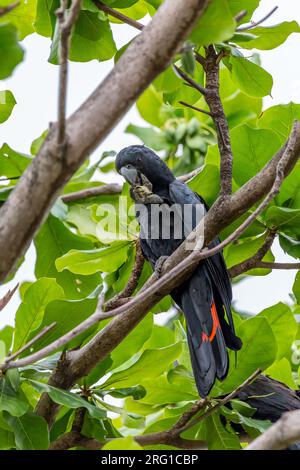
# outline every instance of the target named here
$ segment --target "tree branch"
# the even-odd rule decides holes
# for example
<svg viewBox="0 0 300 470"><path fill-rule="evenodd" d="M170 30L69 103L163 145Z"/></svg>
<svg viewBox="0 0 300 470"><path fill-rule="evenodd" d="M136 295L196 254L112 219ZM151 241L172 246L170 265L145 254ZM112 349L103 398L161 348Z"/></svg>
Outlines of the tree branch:
<svg viewBox="0 0 300 470"><path fill-rule="evenodd" d="M283 414L279 420L269 428L266 432L261 435L256 439L248 446L247 446L246 450L280 450L284 449L300 440L300 410L295 410Z"/></svg>
<svg viewBox="0 0 300 470"><path fill-rule="evenodd" d="M58 20L60 33L60 46L59 50L60 54L59 85L58 110L58 121L57 125L58 129L57 134L57 141L58 151L63 153L66 142L66 110L67 92L68 70L68 62L70 43L72 29L78 17L81 6L81 0L72 0L71 9L67 12L68 4L68 0L60 0L60 7L56 12Z"/></svg>
<svg viewBox="0 0 300 470"><path fill-rule="evenodd" d="M219 93L219 64L218 55L212 45L206 49L206 63L205 67L206 75L206 90L205 99L209 107L217 132L218 143L221 159L220 163L221 197L230 195L232 191L232 170L233 158L228 125Z"/></svg>
<svg viewBox="0 0 300 470"><path fill-rule="evenodd" d="M7 14L17 7L21 3L18 1L16 2L4 7L0 7L0 18Z"/></svg>
<svg viewBox="0 0 300 470"><path fill-rule="evenodd" d="M67 194L61 196L61 200L65 203L73 202L84 199L95 197L102 195L109 195L120 194L122 190L122 186L118 184L114 183L109 184L96 186L75 192Z"/></svg>
<svg viewBox="0 0 300 470"><path fill-rule="evenodd" d="M136 254L134 266L128 281L123 291L118 294L104 304L103 309L104 311L108 311L113 309L123 304L122 300L126 299L128 301L130 296L133 294L136 288L144 266L145 259L143 255L139 239L136 242Z"/></svg>
<svg viewBox="0 0 300 470"><path fill-rule="evenodd" d="M120 119L157 75L165 69L184 41L208 4L210 0L165 0L150 22L128 47L111 72L79 109L67 119L65 132L68 137L68 141L62 156L57 153L57 125L52 126L38 154L23 174L18 184L0 210L0 282L4 280L28 245L62 188L97 145L105 138Z"/></svg>
<svg viewBox="0 0 300 470"><path fill-rule="evenodd" d="M19 285L18 283L13 289L8 291L3 298L0 299L0 311L4 309L4 308L9 302L16 291L18 289Z"/></svg>
<svg viewBox="0 0 300 470"><path fill-rule="evenodd" d="M238 387L225 397L218 401L215 405L208 408L206 412L199 416L188 422L181 428L177 429L177 433L181 433L191 428L195 425L202 421L226 404L234 398L246 387L250 384L261 374L261 370L258 369Z"/></svg>
<svg viewBox="0 0 300 470"><path fill-rule="evenodd" d="M236 277L247 271L256 267L258 267L258 264L263 258L267 253L271 247L275 238L276 232L269 232L266 237L265 241L255 254L253 256L238 264L233 266L228 270L231 277L232 278Z"/></svg>
<svg viewBox="0 0 300 470"><path fill-rule="evenodd" d="M251 24L250 25L242 26L238 28L237 27L237 31L244 31L252 29L258 26L264 22L272 16L278 8L278 6L275 6L270 12L257 22L251 22Z"/></svg>
<svg viewBox="0 0 300 470"><path fill-rule="evenodd" d="M113 9L108 6L97 0L93 0L94 4L96 5L98 9L115 18L126 24L127 24L141 31L143 30L144 26L143 24L129 17L128 17L120 12Z"/></svg>
<svg viewBox="0 0 300 470"><path fill-rule="evenodd" d="M274 269L291 270L300 269L300 263L285 263L269 262L259 261L255 266L255 267L269 269Z"/></svg>

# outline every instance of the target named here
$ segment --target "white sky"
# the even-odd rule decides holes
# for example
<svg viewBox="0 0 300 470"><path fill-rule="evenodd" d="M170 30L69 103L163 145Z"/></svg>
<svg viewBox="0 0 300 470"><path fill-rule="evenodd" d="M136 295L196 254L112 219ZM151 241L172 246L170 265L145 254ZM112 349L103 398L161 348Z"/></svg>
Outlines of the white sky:
<svg viewBox="0 0 300 470"><path fill-rule="evenodd" d="M50 121L56 121L57 89L57 67L47 62L50 44L50 40L37 35L31 35L24 40L23 45L26 51L25 61L16 69L14 75L1 83L1 89L9 89L14 93L17 103L9 120L0 126L0 145L6 141L13 149L23 152L29 152L31 142L47 128ZM278 103L300 102L300 65L299 61L300 35L294 34L280 47L272 51L265 51L261 53L263 65L274 77L273 97L266 99L265 106L268 107ZM274 271L271 275L264 277L252 277L234 287L234 300L238 308L255 313L270 305L279 301L288 301L295 275L295 271ZM70 70L68 113L73 112L92 91L111 69L114 61L101 63L93 61L88 63L71 63ZM134 136L123 133L128 123L145 124L133 107L94 153L98 156L104 150L119 150L124 147L139 142ZM300 3L296 0L262 0L254 18L259 19L277 4L280 8L265 24L275 24L282 21L297 20L300 24ZM0 287L0 298L19 281L33 280L34 250L30 248L25 262L12 282ZM114 25L114 36L118 46L127 43L137 32L125 25ZM13 322L14 314L19 303L17 294L0 314L0 327ZM274 248L278 261L289 259L282 254L278 255L281 250Z"/></svg>

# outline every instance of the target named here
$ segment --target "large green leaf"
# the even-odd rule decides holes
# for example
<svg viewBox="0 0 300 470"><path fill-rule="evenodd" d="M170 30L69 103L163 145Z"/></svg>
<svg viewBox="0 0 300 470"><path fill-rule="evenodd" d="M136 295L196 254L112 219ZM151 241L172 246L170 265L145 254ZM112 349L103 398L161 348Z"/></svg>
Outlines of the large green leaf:
<svg viewBox="0 0 300 470"><path fill-rule="evenodd" d="M273 363L266 371L266 375L285 384L289 387L294 390L298 388L293 378L292 373L291 363L290 362L287 358L284 357L279 360Z"/></svg>
<svg viewBox="0 0 300 470"><path fill-rule="evenodd" d="M230 351L230 366L228 375L224 382L218 384L218 393L226 394L232 391L252 374L255 370L259 369L263 370L270 366L275 360L277 353L277 343L273 331L265 317L254 317L244 321L237 327L236 332L237 336L241 338L243 343L243 347L237 354L237 364L235 364L234 352Z"/></svg>
<svg viewBox="0 0 300 470"><path fill-rule="evenodd" d="M236 25L229 7L227 0L215 0L210 3L205 12L201 17L191 35L192 40L198 45L207 45L224 41L230 38L234 33Z"/></svg>
<svg viewBox="0 0 300 470"><path fill-rule="evenodd" d="M86 238L77 235L71 232L62 221L50 214L38 233L35 239L35 245L37 252L37 260L35 268L35 274L37 278L44 277L49 277L56 278L58 284L63 287L67 298L76 299L83 298L90 294L95 288L101 284L101 276L97 273L87 276L75 275L69 271L58 272L55 266L55 260L59 258L72 249L83 250L88 250L93 248L93 243Z"/></svg>
<svg viewBox="0 0 300 470"><path fill-rule="evenodd" d="M220 187L220 180L219 169L214 165L206 164L202 171L189 181L188 186L194 191L200 194L204 198L208 205L212 205L216 199L219 193Z"/></svg>
<svg viewBox="0 0 300 470"><path fill-rule="evenodd" d="M22 450L44 450L48 449L49 445L49 432L47 423L44 418L35 414L31 413L26 414L20 417L12 416L5 412L4 418L14 432L15 436L15 441L17 449Z"/></svg>
<svg viewBox="0 0 300 470"><path fill-rule="evenodd" d="M9 351L11 346L13 335L14 330L12 326L8 325L6 326L0 330L0 341L4 342L7 353Z"/></svg>
<svg viewBox="0 0 300 470"><path fill-rule="evenodd" d="M127 368L118 372L113 373L102 386L103 389L112 387L117 388L124 388L142 383L145 378L148 379L158 377L161 373L166 371L168 366L174 361L176 360L180 353L181 349L181 343L175 343L175 344L159 349L145 350L139 358L134 364Z"/></svg>
<svg viewBox="0 0 300 470"><path fill-rule="evenodd" d="M279 241L280 245L284 252L297 259L300 259L300 241L296 238L294 238L282 233L280 233L279 237Z"/></svg>
<svg viewBox="0 0 300 470"><path fill-rule="evenodd" d="M0 149L0 175L9 178L17 177L21 176L24 171L30 163L32 159L28 156L24 154L15 151L11 148L5 142Z"/></svg>
<svg viewBox="0 0 300 470"><path fill-rule="evenodd" d="M205 421L205 427L206 437L208 445L208 450L235 450L241 448L240 442L238 436L231 429L231 432L225 428L220 418L220 412L215 412L209 417Z"/></svg>
<svg viewBox="0 0 300 470"><path fill-rule="evenodd" d="M262 311L257 317L265 317L270 325L277 342L278 351L277 352L277 359L280 359L284 356L291 351L291 347L294 340L296 336L297 330L297 323L291 310L288 306L280 302L277 304L267 308Z"/></svg>
<svg viewBox="0 0 300 470"><path fill-rule="evenodd" d="M74 409L81 408L86 408L89 414L93 417L97 419L101 419L106 416L106 411L95 406L90 403L74 393L59 389L49 385L42 382L38 382L34 380L29 380L29 383L40 393L47 393L54 402L60 405L64 405L68 408Z"/></svg>
<svg viewBox="0 0 300 470"><path fill-rule="evenodd" d="M152 331L153 323L153 318L151 314L148 314L123 340L111 353L111 358L113 362L111 369L113 369L119 366L126 361L140 350L146 341L150 336Z"/></svg>
<svg viewBox="0 0 300 470"><path fill-rule="evenodd" d="M6 381L4 377L0 377L0 411L4 411L4 410L8 412L12 415L18 417L24 415L28 409L29 405L24 396L22 392L18 392L14 390L10 384Z"/></svg>
<svg viewBox="0 0 300 470"><path fill-rule="evenodd" d="M3 429L0 428L0 450L8 450L14 448L15 448L15 440L14 435L11 431Z"/></svg>
<svg viewBox="0 0 300 470"><path fill-rule="evenodd" d="M265 222L269 228L275 228L282 232L286 233L289 235L300 235L300 209L293 209L282 207L277 207L273 206L268 209L265 214L264 217Z"/></svg>
<svg viewBox="0 0 300 470"><path fill-rule="evenodd" d="M70 60L80 62L85 62L95 59L101 61L105 61L111 59L115 54L117 50L113 38L109 22L105 20L100 19L99 13L95 13L82 10L79 14L78 18L71 36L70 56ZM56 22L49 60L53 64L59 64L59 29L58 22Z"/></svg>
<svg viewBox="0 0 300 470"><path fill-rule="evenodd" d="M147 392L146 396L142 399L143 403L154 405L159 405L179 402L182 401L191 401L196 399L197 393L196 395L193 387L189 390L186 388L183 390L180 383L178 385L170 383L165 375L161 375L157 381L150 380L144 379L143 384Z"/></svg>
<svg viewBox="0 0 300 470"><path fill-rule="evenodd" d="M8 90L4 91L0 91L0 123L4 122L8 119L11 114L16 103L16 101L13 94Z"/></svg>
<svg viewBox="0 0 300 470"><path fill-rule="evenodd" d="M280 142L277 136L271 130L263 129L253 129L247 125L243 125L234 129L231 134L232 148L234 156L233 171L233 176L236 182L241 186L259 172L263 167L272 157L280 147Z"/></svg>
<svg viewBox="0 0 300 470"><path fill-rule="evenodd" d="M163 120L160 115L160 111L163 104L162 94L155 90L154 86L150 85L139 98L136 104L139 112L142 118L149 123L154 126L159 127L163 124Z"/></svg>
<svg viewBox="0 0 300 470"><path fill-rule="evenodd" d="M56 326L46 335L36 342L34 344L31 351L36 351L44 347L59 338L89 317L94 313L98 302L99 288L86 298L78 300L54 300L47 305L45 311L42 322L37 329L31 332L29 339L30 339L47 326L56 323ZM90 335L97 326L96 324L69 342L67 348L73 348L81 344L84 339Z"/></svg>
<svg viewBox="0 0 300 470"><path fill-rule="evenodd" d="M248 95L254 97L263 97L271 94L272 89L273 85L273 78L268 72L258 65L243 57L237 57L233 56L230 58L231 70L231 76L233 81L239 89Z"/></svg>
<svg viewBox="0 0 300 470"><path fill-rule="evenodd" d="M243 22L248 22L251 18L253 13L259 5L260 0L228 0L228 3L232 16L235 16L241 12L245 10L247 12L246 16L243 17Z"/></svg>
<svg viewBox="0 0 300 470"><path fill-rule="evenodd" d="M300 32L300 27L296 21L292 21L290 22L284 22L273 26L267 27L258 27L254 28L250 31L256 38L249 41L243 42L242 47L246 49L257 49L266 50L273 49L277 47L287 40L290 34Z"/></svg>
<svg viewBox="0 0 300 470"><path fill-rule="evenodd" d="M280 139L282 145L287 139L290 134L294 120L300 119L300 105L290 102L289 104L283 105L277 105L267 109L262 114L259 118L257 122L260 128L266 128L270 129L276 133Z"/></svg>
<svg viewBox="0 0 300 470"><path fill-rule="evenodd" d="M18 32L19 39L23 39L28 35L34 32L33 23L35 19L36 11L36 0L20 0L18 5L10 12L4 15L0 20L0 22L8 22L15 26ZM1 0L1 6L6 6L11 4L14 2L11 0Z"/></svg>
<svg viewBox="0 0 300 470"><path fill-rule="evenodd" d="M17 31L13 25L9 24L0 24L0 54L1 58L0 65L0 79L6 78L10 76L17 65L23 60L24 52L18 42L18 36Z"/></svg>
<svg viewBox="0 0 300 470"><path fill-rule="evenodd" d="M15 323L14 344L13 351L17 351L25 344L26 344L31 333L39 326L42 321L45 309L48 303L55 299L61 299L65 296L62 288L57 284L55 279L47 278L41 278L29 286L25 293L23 301L16 312Z"/></svg>
<svg viewBox="0 0 300 470"><path fill-rule="evenodd" d="M81 251L77 250L71 250L63 256L56 260L56 266L59 272L66 270L70 271L75 274L88 275L100 272L114 272L126 261L128 254L128 250L131 245L131 242L125 241L118 241L111 244L110 246L98 249Z"/></svg>
<svg viewBox="0 0 300 470"><path fill-rule="evenodd" d="M227 266L229 268L246 260L254 255L259 249L263 244L265 240L265 236L264 235L257 238L251 240L247 239L244 241L237 244L232 244L224 250L224 255ZM271 271L267 269L253 269L246 274L251 275L263 275L267 274ZM263 261L274 262L274 257L269 250L268 253L264 256Z"/></svg>

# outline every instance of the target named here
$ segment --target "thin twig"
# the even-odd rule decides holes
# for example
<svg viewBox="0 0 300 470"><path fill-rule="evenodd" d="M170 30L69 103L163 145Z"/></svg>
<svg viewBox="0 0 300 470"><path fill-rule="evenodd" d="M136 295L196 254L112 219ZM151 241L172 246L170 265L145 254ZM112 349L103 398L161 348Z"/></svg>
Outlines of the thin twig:
<svg viewBox="0 0 300 470"><path fill-rule="evenodd" d="M213 46L209 46L206 50L206 90L205 99L209 107L217 132L218 144L221 158L220 165L221 192L220 193L221 197L230 195L232 191L232 171L233 157L230 139L229 128L226 116L223 107L219 91L219 59L220 55L217 54Z"/></svg>
<svg viewBox="0 0 300 470"><path fill-rule="evenodd" d="M182 428L186 426L195 415L201 410L205 408L208 402L208 399L204 398L206 399L201 399L197 401L184 413L182 415L179 419L173 426L170 430L170 432L176 434L180 433Z"/></svg>
<svg viewBox="0 0 300 470"><path fill-rule="evenodd" d="M123 300L126 299L127 301L134 292L136 288L144 266L145 259L143 255L139 239L136 242L136 253L134 266L128 281L124 289L119 293L111 299L106 302L103 307L103 311L108 311L119 306L121 300L121 306Z"/></svg>
<svg viewBox="0 0 300 470"><path fill-rule="evenodd" d="M300 269L300 263L286 263L268 262L260 261L256 263L255 267L260 268L270 269L274 269L281 270L279 269L286 270L295 270Z"/></svg>
<svg viewBox="0 0 300 470"><path fill-rule="evenodd" d="M56 12L58 18L60 33L60 58L59 81L58 112L58 121L57 144L59 149L63 149L66 143L66 137L65 133L66 129L66 111L67 91L68 69L68 61L71 35L72 29L78 17L81 5L81 0L72 0L72 4L68 14L67 12L68 0L61 0L60 7Z"/></svg>
<svg viewBox="0 0 300 470"><path fill-rule="evenodd" d="M97 0L93 0L98 9L115 18L126 24L127 24L139 30L141 32L144 27L144 25L133 19L125 15L120 12L113 9L108 6Z"/></svg>
<svg viewBox="0 0 300 470"><path fill-rule="evenodd" d="M8 364L18 356L30 348L35 343L44 336L51 330L55 327L57 323L53 321L53 323L46 327L42 330L33 338L16 352L8 356L5 360L5 364Z"/></svg>
<svg viewBox="0 0 300 470"><path fill-rule="evenodd" d="M265 241L255 254L242 262L233 266L228 270L231 277L232 278L236 277L247 271L256 267L258 267L258 263L262 260L271 247L275 238L276 232L270 231L267 235Z"/></svg>
<svg viewBox="0 0 300 470"><path fill-rule="evenodd" d="M18 6L20 5L20 1L18 1L16 2L4 7L0 7L0 17L2 17L10 12Z"/></svg>
<svg viewBox="0 0 300 470"><path fill-rule="evenodd" d="M212 117L212 114L210 112L203 109L202 109L190 104L183 101L179 101L180 104L201 113L203 113L211 117Z"/></svg>
<svg viewBox="0 0 300 470"><path fill-rule="evenodd" d="M237 27L237 31L244 31L252 29L258 26L264 22L271 17L278 8L278 6L275 6L272 10L261 19L259 21L255 22L251 22L251 24L250 25L242 26L238 28Z"/></svg>
<svg viewBox="0 0 300 470"><path fill-rule="evenodd" d="M191 77L187 74L181 69L174 64L173 63L173 68L177 75L184 80L192 87L196 89L198 91L203 95L205 95L206 94L206 90L200 85Z"/></svg>
<svg viewBox="0 0 300 470"><path fill-rule="evenodd" d="M88 198L96 197L102 195L109 195L120 194L122 190L122 186L116 183L113 183L89 188L75 192L67 194L61 196L61 200L65 203L73 202L76 201Z"/></svg>
<svg viewBox="0 0 300 470"><path fill-rule="evenodd" d="M236 23L242 22L241 21L247 14L248 13L247 10L243 10L235 16L235 19Z"/></svg>
<svg viewBox="0 0 300 470"><path fill-rule="evenodd" d="M19 284L17 284L13 289L8 291L2 299L0 299L0 311L4 309L4 308L8 303L18 288L19 286Z"/></svg>
<svg viewBox="0 0 300 470"><path fill-rule="evenodd" d="M198 417L192 420L187 423L181 428L176 431L179 433L181 433L192 427L205 419L230 401L248 385L254 381L262 372L260 369L258 369L238 387L225 397L220 400L213 406L209 408L205 413Z"/></svg>

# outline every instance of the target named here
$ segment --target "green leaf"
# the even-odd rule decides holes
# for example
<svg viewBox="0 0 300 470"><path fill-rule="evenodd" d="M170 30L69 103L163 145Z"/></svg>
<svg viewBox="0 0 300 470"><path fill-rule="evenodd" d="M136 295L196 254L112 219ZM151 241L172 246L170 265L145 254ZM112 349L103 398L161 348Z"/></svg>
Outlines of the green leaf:
<svg viewBox="0 0 300 470"><path fill-rule="evenodd" d="M102 447L102 450L143 450L143 448L135 441L133 437L129 436L127 437L114 439L106 444Z"/></svg>
<svg viewBox="0 0 300 470"><path fill-rule="evenodd" d="M205 200L209 206L213 204L217 197L219 193L220 187L220 178L219 169L214 165L208 164L204 166L203 170L194 177L189 181L188 186L194 191L200 194Z"/></svg>
<svg viewBox="0 0 300 470"><path fill-rule="evenodd" d="M300 271L298 271L296 276L295 279L293 286L293 292L296 298L298 304L300 304Z"/></svg>
<svg viewBox="0 0 300 470"><path fill-rule="evenodd" d="M51 214L42 226L35 239L35 245L37 253L37 260L35 268L35 274L37 278L44 277L55 278L58 284L63 288L67 298L78 299L86 297L98 287L101 283L101 277L98 273L88 276L75 275L68 271L58 272L55 266L55 259L61 257L71 249L84 250L88 250L93 248L93 244L89 239L77 235L73 233L67 228L65 224Z"/></svg>
<svg viewBox="0 0 300 470"><path fill-rule="evenodd" d="M228 4L232 15L234 17L241 12L241 11L246 10L247 14L243 19L243 23L249 22L251 18L253 13L259 5L260 1L261 0L228 0Z"/></svg>
<svg viewBox="0 0 300 470"><path fill-rule="evenodd" d="M286 141L290 134L294 121L300 119L300 105L290 102L289 104L283 105L277 105L267 109L262 113L257 122L260 128L266 128L270 129L276 133L280 139L282 145Z"/></svg>
<svg viewBox="0 0 300 470"><path fill-rule="evenodd" d="M149 128L142 127L131 124L129 124L124 132L137 136L140 140L141 139L144 144L149 147L156 151L164 150L168 145L165 138L163 134L158 132L154 129L149 127Z"/></svg>
<svg viewBox="0 0 300 470"><path fill-rule="evenodd" d="M56 267L58 271L68 270L72 272L72 273L86 275L93 274L99 272L114 272L126 261L128 254L128 249L132 242L124 241L118 241L113 243L108 247L92 250L78 251L80 250L71 250L63 256L56 260Z"/></svg>
<svg viewBox="0 0 300 470"><path fill-rule="evenodd" d="M113 373L102 386L103 389L112 387L117 388L123 388L143 383L142 382L145 377L148 379L158 377L162 372L166 371L168 366L175 360L176 360L181 350L181 343L176 343L174 344L163 348L144 351L137 361L132 365L124 370Z"/></svg>
<svg viewBox="0 0 300 470"><path fill-rule="evenodd" d="M291 209L289 208L272 206L268 209L264 215L264 219L266 224L269 228L274 228L278 229L282 232L286 233L289 235L300 235L300 209Z"/></svg>
<svg viewBox="0 0 300 470"><path fill-rule="evenodd" d="M263 317L254 317L244 321L237 327L236 332L237 336L241 338L243 345L242 349L237 353L237 364L235 364L234 352L230 351L230 366L228 375L224 382L218 384L218 388L221 389L222 394L226 394L231 392L252 374L255 370L259 369L263 370L270 366L275 360L277 353L277 344L272 329L267 320Z"/></svg>
<svg viewBox="0 0 300 470"><path fill-rule="evenodd" d="M12 326L8 325L1 329L0 332L0 341L4 342L5 343L5 347L7 352L9 351L11 346L13 334L14 330Z"/></svg>
<svg viewBox="0 0 300 470"><path fill-rule="evenodd" d="M20 40L24 39L28 35L34 32L33 23L35 19L36 11L36 0L20 0L19 4L10 12L4 15L0 20L0 22L8 22L14 26L15 26L18 31L18 35ZM12 0L1 0L1 6L6 6L12 4Z"/></svg>
<svg viewBox="0 0 300 470"><path fill-rule="evenodd" d="M0 80L11 76L16 66L23 60L24 52L18 42L18 38L17 31L13 25L9 24L0 24L0 54L1 58L0 67Z"/></svg>
<svg viewBox="0 0 300 470"><path fill-rule="evenodd" d="M29 339L33 337L43 329L55 322L56 326L43 337L33 344L31 351L36 351L44 347L59 338L92 315L96 309L100 287L98 288L86 298L78 300L53 300L47 305L42 322L37 329L30 334ZM86 337L90 336L93 331L97 328L97 324L93 326L69 342L67 346L62 346L65 348L71 348L78 347Z"/></svg>
<svg viewBox="0 0 300 470"><path fill-rule="evenodd" d="M9 178L21 176L24 171L31 162L32 158L26 155L15 151L11 148L5 143L4 143L0 149L0 175Z"/></svg>
<svg viewBox="0 0 300 470"><path fill-rule="evenodd" d="M280 302L277 304L267 308L262 311L257 317L265 317L270 325L277 342L278 351L277 352L277 359L280 359L290 352L292 344L296 336L297 330L297 323L291 310L288 306Z"/></svg>
<svg viewBox="0 0 300 470"><path fill-rule="evenodd" d="M233 172L233 176L236 182L241 186L259 172L263 167L272 157L280 147L280 142L276 135L271 130L259 129L253 129L247 125L243 125L234 129L231 134L232 148L234 156Z"/></svg>
<svg viewBox="0 0 300 470"><path fill-rule="evenodd" d="M153 316L149 313L123 340L111 353L111 358L113 362L111 369L114 369L122 364L139 351L150 336L152 331L153 323Z"/></svg>
<svg viewBox="0 0 300 470"><path fill-rule="evenodd" d="M0 123L4 122L8 119L11 114L16 103L16 101L13 94L8 90L4 90L6 91L0 91Z"/></svg>
<svg viewBox="0 0 300 470"><path fill-rule="evenodd" d="M38 328L42 321L45 309L49 302L55 299L63 299L65 295L63 290L54 279L48 278L41 278L29 286L25 293L23 302L22 302L17 311L15 319L15 330L13 351L16 351L26 344L31 333Z"/></svg>
<svg viewBox="0 0 300 470"><path fill-rule="evenodd" d="M266 373L268 376L285 384L292 389L297 390L298 388L292 376L292 370L291 365L288 359L283 357L278 361L274 362L266 371Z"/></svg>
<svg viewBox="0 0 300 470"><path fill-rule="evenodd" d="M281 233L279 236L279 241L280 245L284 252L297 259L300 259L300 240L290 237L285 234Z"/></svg>
<svg viewBox="0 0 300 470"><path fill-rule="evenodd" d="M191 38L198 45L209 45L213 43L219 43L231 38L234 33L236 25L226 0L214 0L207 8L205 12L201 17L192 33Z"/></svg>
<svg viewBox="0 0 300 470"><path fill-rule="evenodd" d="M22 450L44 450L48 449L49 445L49 432L47 423L44 418L33 413L29 413L20 417L11 416L7 413L5 413L4 418L10 426L14 432L15 436L15 440L17 449Z"/></svg>
<svg viewBox="0 0 300 470"><path fill-rule="evenodd" d="M22 392L16 392L12 387L5 379L4 377L0 377L0 411L4 410L8 412L14 416L21 416L25 414L29 406Z"/></svg>
<svg viewBox="0 0 300 470"><path fill-rule="evenodd" d="M113 38L109 20L100 20L99 13L95 13L82 10L79 14L78 20L77 20L71 37L70 56L70 60L78 62L86 62L95 59L101 61L105 61L111 59L117 51ZM49 60L50 63L57 64L59 63L59 32L58 21L56 23Z"/></svg>
<svg viewBox="0 0 300 470"><path fill-rule="evenodd" d="M237 244L231 244L228 248L224 250L224 255L227 267L230 268L235 265L240 263L253 256L263 244L265 240L265 234L259 237L251 240L247 239L244 241ZM254 269L247 272L248 275L263 275L268 274L271 270L263 269ZM268 253L264 256L263 261L274 262L274 257L269 250Z"/></svg>
<svg viewBox="0 0 300 470"><path fill-rule="evenodd" d="M15 440L14 435L12 432L0 428L0 450L7 450L11 449L15 447Z"/></svg>
<svg viewBox="0 0 300 470"><path fill-rule="evenodd" d="M284 22L273 26L265 27L258 27L251 29L251 34L257 37L256 38L244 43L243 43L242 47L246 49L253 49L268 50L273 49L277 47L286 41L290 34L300 32L300 27L296 21L289 22Z"/></svg>
<svg viewBox="0 0 300 470"><path fill-rule="evenodd" d="M240 449L241 447L238 436L233 432L229 432L224 426L221 421L219 412L215 412L209 417L205 421L205 428L207 441L209 450L233 450Z"/></svg>
<svg viewBox="0 0 300 470"><path fill-rule="evenodd" d="M162 95L156 91L153 85L150 85L139 98L136 103L137 108L142 118L149 123L154 126L159 127L164 123L160 116L160 110L163 104Z"/></svg>
<svg viewBox="0 0 300 470"><path fill-rule="evenodd" d="M4 342L0 340L0 364L2 364L5 359L6 355L6 346Z"/></svg>
<svg viewBox="0 0 300 470"><path fill-rule="evenodd" d="M87 401L75 394L64 390L59 389L44 383L29 379L29 383L40 393L47 393L54 402L60 405L64 405L68 408L75 409L83 407L87 409L88 413L94 418L99 419L106 417L106 411L99 408L93 405Z"/></svg>
<svg viewBox="0 0 300 470"><path fill-rule="evenodd" d="M153 82L153 84L155 88L158 92L167 92L165 93L171 92L182 86L182 81L175 73L172 67L170 65L166 70L159 75L158 76Z"/></svg>
<svg viewBox="0 0 300 470"><path fill-rule="evenodd" d="M233 81L240 90L246 94L253 97L263 97L271 94L272 89L273 85L273 79L271 75L260 66L242 57L231 56L230 60L231 68L231 76Z"/></svg>

